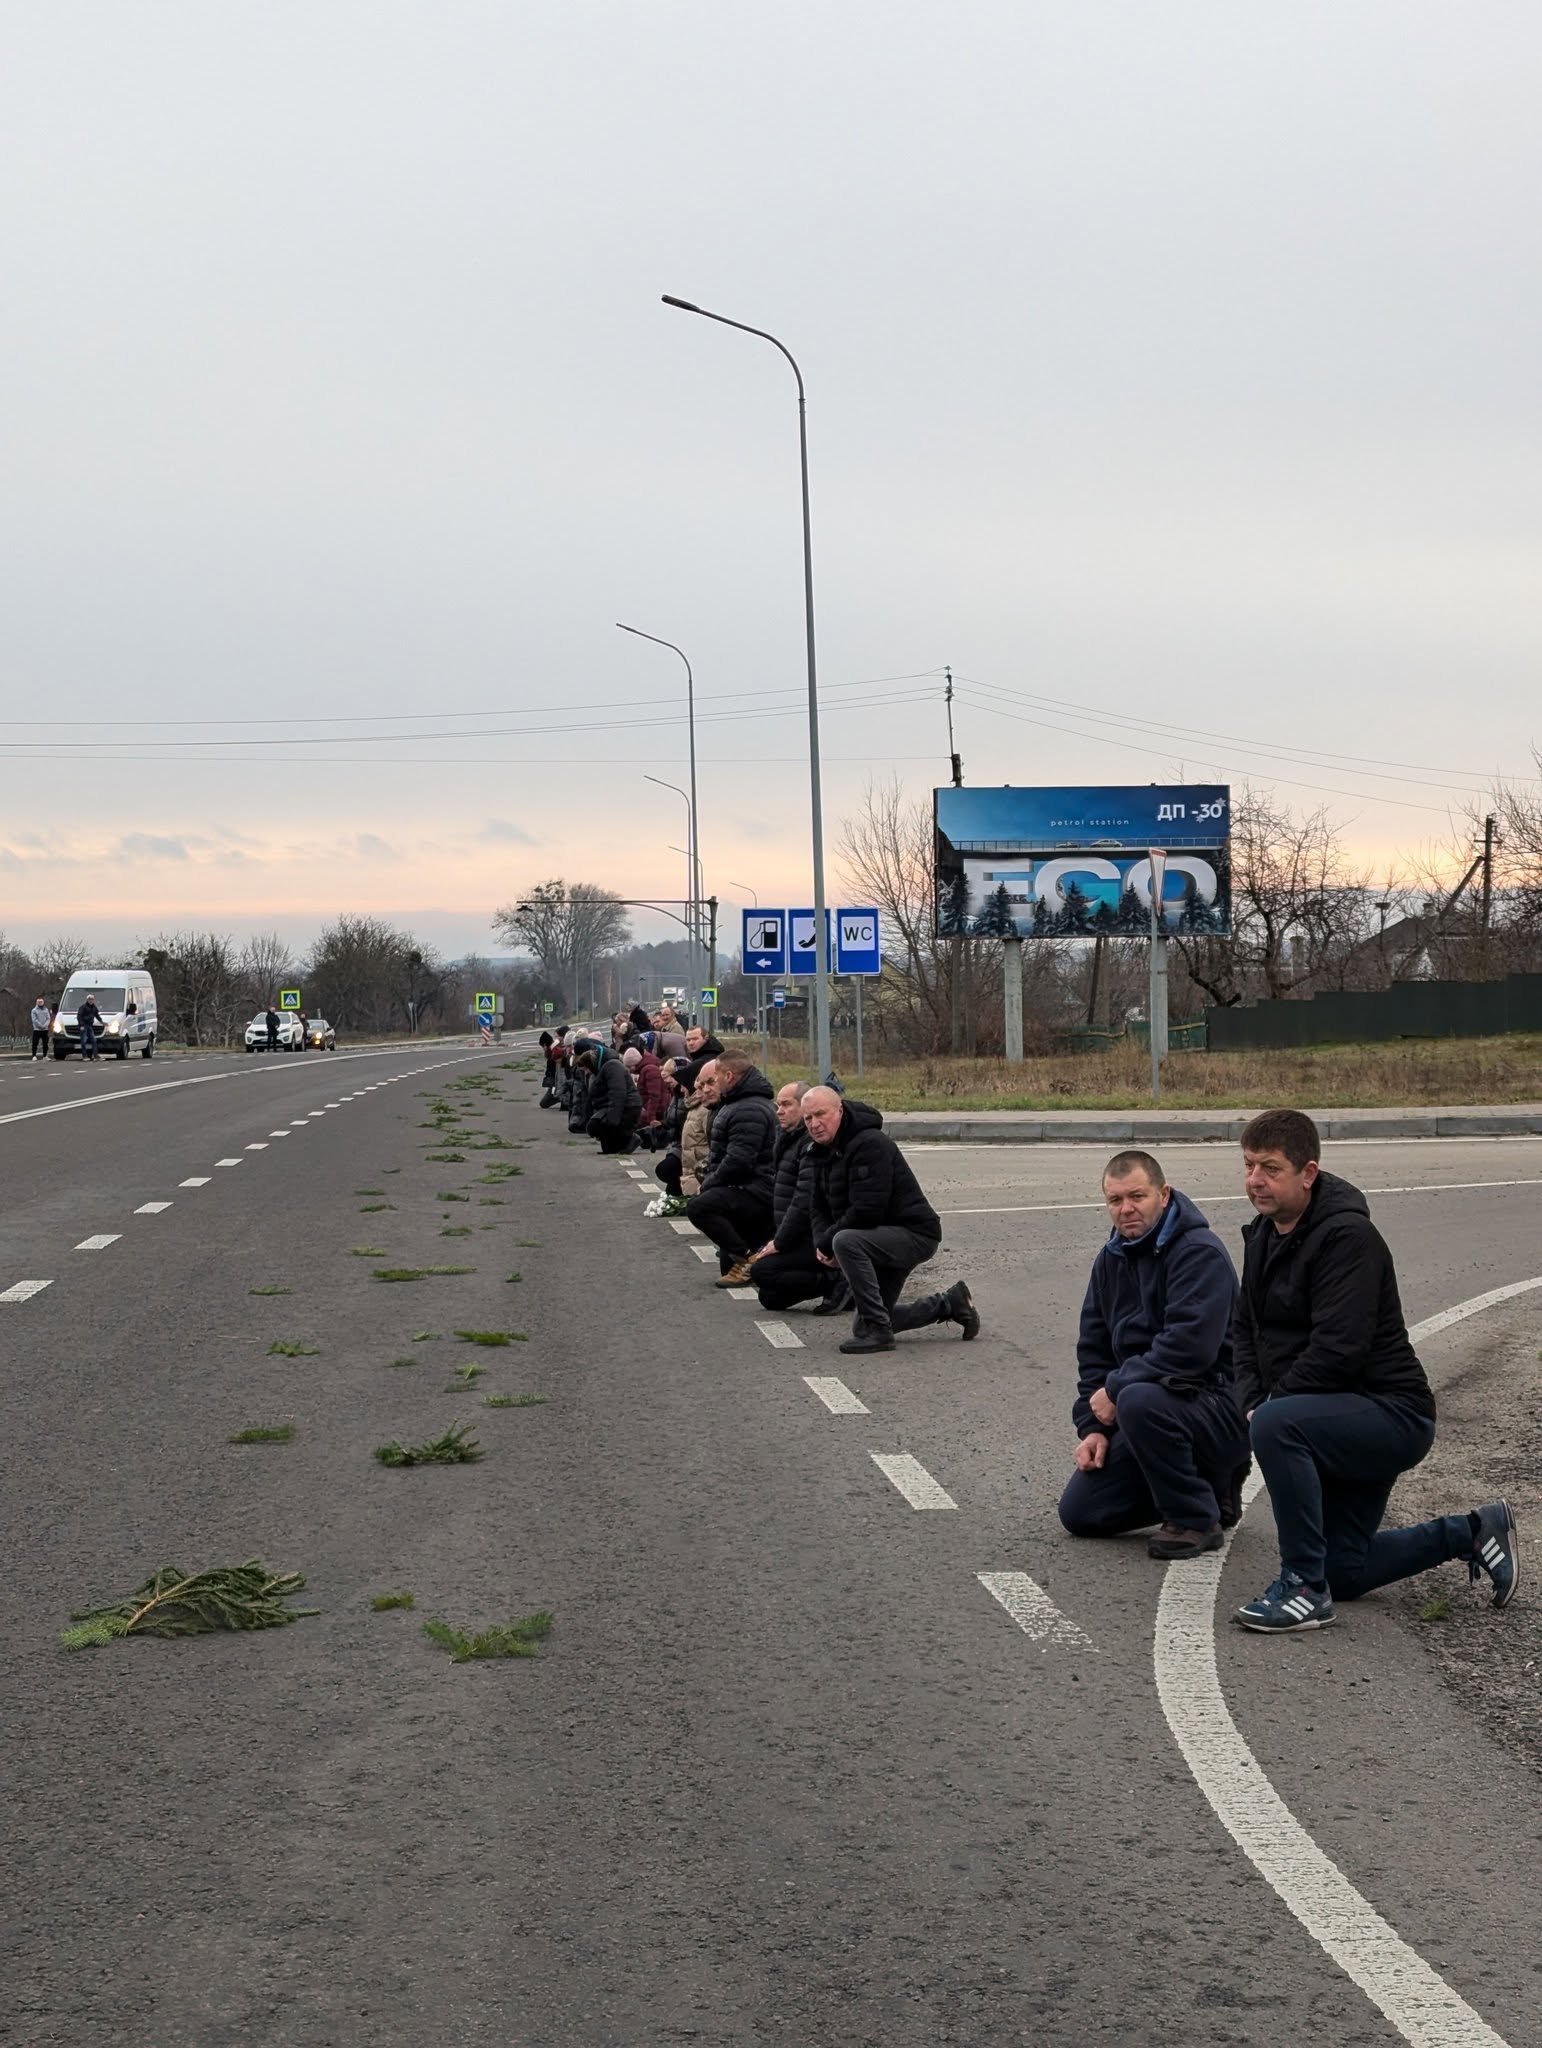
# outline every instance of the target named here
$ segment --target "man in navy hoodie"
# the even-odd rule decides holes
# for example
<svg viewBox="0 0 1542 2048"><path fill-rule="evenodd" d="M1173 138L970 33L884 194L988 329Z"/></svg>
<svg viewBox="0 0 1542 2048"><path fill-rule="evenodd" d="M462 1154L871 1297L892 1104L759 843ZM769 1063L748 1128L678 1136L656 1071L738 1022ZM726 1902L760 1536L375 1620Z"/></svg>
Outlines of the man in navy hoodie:
<svg viewBox="0 0 1542 2048"><path fill-rule="evenodd" d="M1081 1315L1077 1350L1080 1380L1072 1414L1079 1438L1075 1472L1058 1503L1061 1522L1073 1536L1110 1535L1161 1523L1147 1545L1150 1556L1170 1562L1221 1548L1224 1528L1237 1522L1249 1458L1246 1426L1232 1390L1232 1323L1238 1290L1231 1260L1203 1214L1184 1194L1168 1185L1156 1159L1142 1151L1125 1151L1109 1160L1101 1183L1113 1230L1094 1263Z"/></svg>

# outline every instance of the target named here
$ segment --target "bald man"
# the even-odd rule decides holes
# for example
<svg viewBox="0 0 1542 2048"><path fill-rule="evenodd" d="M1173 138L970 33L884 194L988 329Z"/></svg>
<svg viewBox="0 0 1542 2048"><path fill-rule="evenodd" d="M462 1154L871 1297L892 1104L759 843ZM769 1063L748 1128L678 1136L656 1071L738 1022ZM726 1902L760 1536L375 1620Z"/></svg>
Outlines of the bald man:
<svg viewBox="0 0 1542 2048"><path fill-rule="evenodd" d="M832 1088L817 1086L803 1098L803 1120L812 1145L811 1218L816 1258L825 1268L839 1267L856 1305L852 1336L838 1348L849 1355L892 1350L896 1332L947 1322L959 1323L966 1342L978 1334L981 1322L965 1282L899 1306L898 1297L910 1272L933 1257L941 1242L941 1224L898 1146L882 1132L882 1114L867 1104L846 1101Z"/></svg>

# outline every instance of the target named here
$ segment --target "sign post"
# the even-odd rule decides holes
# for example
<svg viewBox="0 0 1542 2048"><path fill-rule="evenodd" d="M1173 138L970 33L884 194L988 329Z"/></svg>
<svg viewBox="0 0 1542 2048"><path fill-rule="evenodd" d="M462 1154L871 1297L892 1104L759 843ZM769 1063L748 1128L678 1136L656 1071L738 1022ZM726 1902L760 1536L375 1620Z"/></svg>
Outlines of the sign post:
<svg viewBox="0 0 1542 2048"><path fill-rule="evenodd" d="M879 915L876 908L838 908L835 915L836 972L855 981L856 1073L860 1077L864 1071L863 1026L863 982L866 977L881 976L882 968Z"/></svg>
<svg viewBox="0 0 1542 2048"><path fill-rule="evenodd" d="M1167 1049L1167 964L1163 909L1167 855L1165 851L1153 849L1148 854L1150 865L1151 943L1148 1009L1153 1103L1159 1102L1161 1091L1161 1063Z"/></svg>
<svg viewBox="0 0 1542 2048"><path fill-rule="evenodd" d="M1004 1052L1008 1064L1021 1064L1024 1057L1023 1018L1023 940L1014 934L1003 939Z"/></svg>

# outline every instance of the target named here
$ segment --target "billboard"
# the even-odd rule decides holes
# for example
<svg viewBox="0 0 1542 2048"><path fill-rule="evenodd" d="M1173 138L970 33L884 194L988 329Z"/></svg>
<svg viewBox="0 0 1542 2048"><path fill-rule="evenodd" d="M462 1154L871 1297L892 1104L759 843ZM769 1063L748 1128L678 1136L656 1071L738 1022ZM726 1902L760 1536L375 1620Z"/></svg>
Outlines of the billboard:
<svg viewBox="0 0 1542 2048"><path fill-rule="evenodd" d="M934 793L936 927L939 935L967 937L1142 937L1151 934L1152 849L1168 855L1159 916L1168 935L1230 935L1230 803L1227 785L1154 785L1027 788L937 788Z"/></svg>

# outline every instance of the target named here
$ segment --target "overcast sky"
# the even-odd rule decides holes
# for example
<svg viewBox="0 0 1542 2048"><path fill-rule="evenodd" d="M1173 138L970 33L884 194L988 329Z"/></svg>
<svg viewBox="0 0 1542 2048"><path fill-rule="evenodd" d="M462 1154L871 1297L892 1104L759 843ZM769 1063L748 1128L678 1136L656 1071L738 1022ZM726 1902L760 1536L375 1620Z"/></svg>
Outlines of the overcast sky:
<svg viewBox="0 0 1542 2048"><path fill-rule="evenodd" d="M1448 810L1498 772L1530 773L1542 725L1538 478L1542 14L1522 5L1334 4L811 4L238 0L28 4L0 9L0 246L7 304L0 525L5 681L0 769L0 929L26 942L66 928L105 948L169 924L279 929L301 944L337 909L380 911L457 951L491 946L491 909L544 875L678 894L685 807L642 775L684 781L683 671L673 655L614 631L622 619L682 644L695 663L705 879L727 901L808 897L808 803L795 389L767 344L660 306L667 290L781 334L807 375L829 838L875 773L922 797L948 773L940 665L955 668L957 742L974 783L1262 779L1302 808L1326 800L1377 862L1445 836Z"/></svg>

